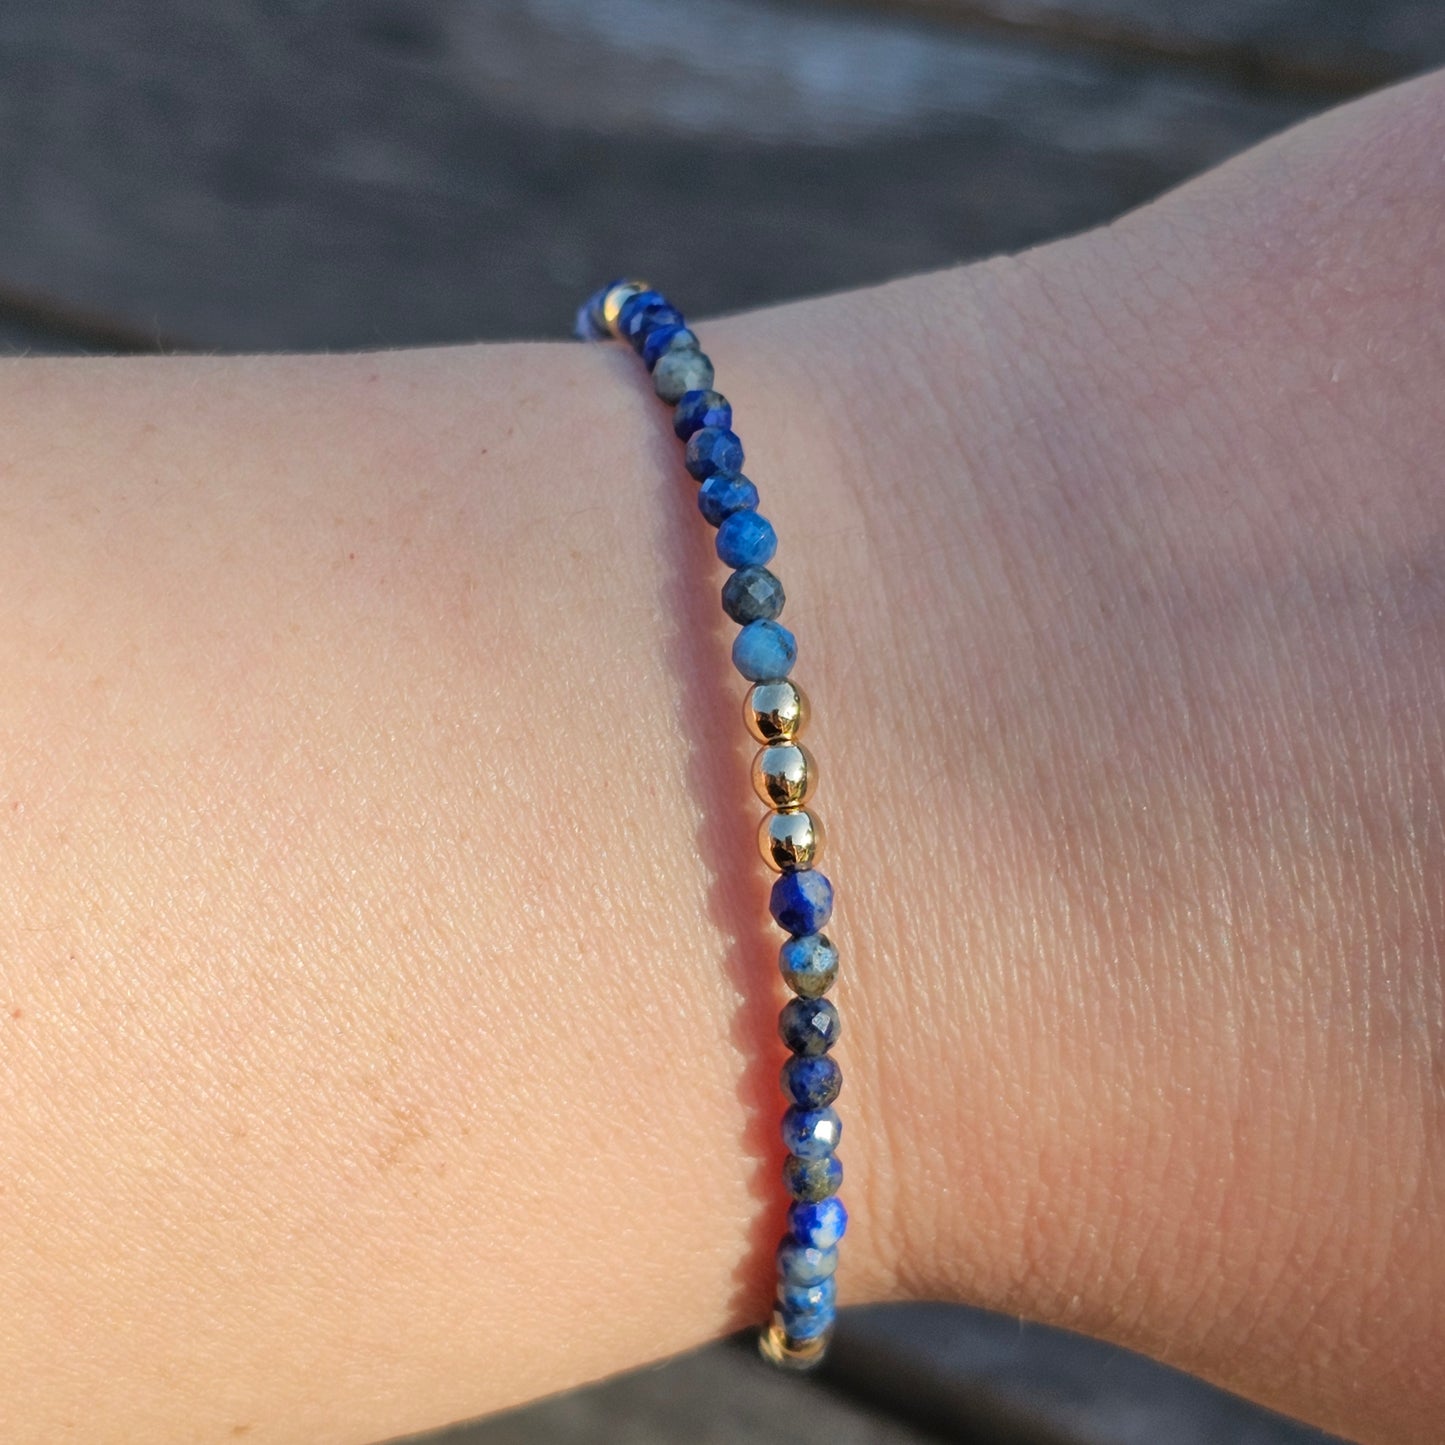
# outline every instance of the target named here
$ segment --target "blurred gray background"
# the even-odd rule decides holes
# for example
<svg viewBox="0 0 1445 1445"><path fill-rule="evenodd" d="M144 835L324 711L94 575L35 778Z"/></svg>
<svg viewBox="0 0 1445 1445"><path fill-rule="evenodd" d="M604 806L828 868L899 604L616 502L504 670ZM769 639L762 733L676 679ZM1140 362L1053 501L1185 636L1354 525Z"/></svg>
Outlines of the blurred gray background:
<svg viewBox="0 0 1445 1445"><path fill-rule="evenodd" d="M580 297L616 273L646 274L700 315L876 281L1042 240L1099 223L1298 118L1445 60L1445 4L1430 0L203 0L8 0L0 10L0 349L38 352L327 349L565 335ZM1317 1445L1326 1438L1119 1350L1017 1322L937 1305L845 1312L830 1363L814 1377L788 1378L762 1368L745 1342L734 1342L444 1436L449 1445L596 1442L1031 1442L1035 1445Z"/></svg>

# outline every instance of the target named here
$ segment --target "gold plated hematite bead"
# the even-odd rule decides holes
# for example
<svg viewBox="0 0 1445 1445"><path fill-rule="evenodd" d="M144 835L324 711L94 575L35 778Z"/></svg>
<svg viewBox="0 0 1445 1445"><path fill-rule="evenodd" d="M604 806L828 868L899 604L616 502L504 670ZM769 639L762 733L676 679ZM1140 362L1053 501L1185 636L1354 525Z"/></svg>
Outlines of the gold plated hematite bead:
<svg viewBox="0 0 1445 1445"><path fill-rule="evenodd" d="M780 1315L775 1311L768 1326L764 1328L759 1337L759 1350L765 1360L781 1368L799 1370L809 1369L820 1363L823 1358L832 1333L831 1327L816 1338L804 1341L791 1339L786 1333Z"/></svg>
<svg viewBox="0 0 1445 1445"><path fill-rule="evenodd" d="M792 809L805 804L815 788L817 776L816 762L806 748L796 742L773 744L762 748L756 756L752 770L753 786L762 800L775 810Z"/></svg>
<svg viewBox="0 0 1445 1445"><path fill-rule="evenodd" d="M824 827L817 815L801 807L766 814L759 827L758 840L763 859L773 871L781 872L815 866L821 857L825 839Z"/></svg>
<svg viewBox="0 0 1445 1445"><path fill-rule="evenodd" d="M744 702L744 718L750 733L757 741L765 743L792 742L805 730L810 714L808 699L799 686L789 679L756 683L749 689Z"/></svg>
<svg viewBox="0 0 1445 1445"><path fill-rule="evenodd" d="M605 324L609 332L615 339L618 335L618 325L621 308L632 296L649 288L647 282L640 280L626 280L618 283L609 289L602 303L602 313Z"/></svg>

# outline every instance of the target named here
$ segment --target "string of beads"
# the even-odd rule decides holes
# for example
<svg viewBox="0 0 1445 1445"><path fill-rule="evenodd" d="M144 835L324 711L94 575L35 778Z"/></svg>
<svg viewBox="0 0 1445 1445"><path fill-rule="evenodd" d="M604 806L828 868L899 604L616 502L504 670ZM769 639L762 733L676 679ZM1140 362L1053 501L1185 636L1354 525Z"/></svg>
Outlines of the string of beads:
<svg viewBox="0 0 1445 1445"><path fill-rule="evenodd" d="M790 676L797 656L794 634L777 620L785 603L784 586L768 567L778 544L772 524L760 513L758 488L742 473L745 450L732 428L732 407L714 387L714 369L679 310L643 281L619 280L601 289L579 309L576 331L581 340L621 339L629 342L648 368L657 396L674 407L673 429L685 446L685 469L699 483L698 504L705 521L716 529L716 554L732 570L722 588L722 609L740 627L732 646L732 663L751 684L744 703L744 721L760 748L752 768L752 783L768 809L757 835L764 862L779 875L771 888L770 913L787 935L778 953L781 975L794 995L781 1010L778 1033L791 1054L782 1068L784 1165L783 1182L792 1200L776 1255L777 1283L773 1315L758 1341L763 1357L784 1368L807 1368L822 1360L836 1317L835 1271L848 1213L837 1195L844 1174L837 1151L842 1125L834 1106L843 1078L830 1052L841 1032L838 1010L825 996L838 975L838 950L823 931L834 908L832 883L816 866L824 846L824 827L810 803L817 781L817 763L800 740L810 715L807 697Z"/></svg>

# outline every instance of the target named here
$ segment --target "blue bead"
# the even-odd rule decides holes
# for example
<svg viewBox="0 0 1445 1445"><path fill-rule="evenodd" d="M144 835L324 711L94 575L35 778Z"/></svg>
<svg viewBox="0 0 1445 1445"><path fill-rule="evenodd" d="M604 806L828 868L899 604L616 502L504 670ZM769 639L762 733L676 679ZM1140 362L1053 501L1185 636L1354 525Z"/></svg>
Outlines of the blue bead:
<svg viewBox="0 0 1445 1445"><path fill-rule="evenodd" d="M827 991L836 979L838 968L838 950L825 933L811 933L785 940L779 949L779 970L788 986L797 994L807 997L818 997Z"/></svg>
<svg viewBox="0 0 1445 1445"><path fill-rule="evenodd" d="M693 332L684 325L672 324L656 327L648 333L642 345L641 356L650 373L661 356L670 350L679 349L698 350L698 341Z"/></svg>
<svg viewBox="0 0 1445 1445"><path fill-rule="evenodd" d="M621 307L618 318L618 333L639 351L650 332L664 325L686 325L680 312L655 290L645 290L632 295Z"/></svg>
<svg viewBox="0 0 1445 1445"><path fill-rule="evenodd" d="M793 1107L785 1112L781 1125L781 1135L788 1152L801 1158L816 1159L835 1152L841 1137L841 1121L836 1111L829 1107L817 1110L806 1110Z"/></svg>
<svg viewBox="0 0 1445 1445"><path fill-rule="evenodd" d="M841 1019L835 1006L827 999L793 998L780 1011L778 1028L780 1037L792 1053L811 1057L827 1053L837 1041L841 1030Z"/></svg>
<svg viewBox="0 0 1445 1445"><path fill-rule="evenodd" d="M756 486L745 476L731 477L716 473L701 485L698 496L698 507L707 522L716 527L735 512L754 509L758 506L759 497Z"/></svg>
<svg viewBox="0 0 1445 1445"><path fill-rule="evenodd" d="M802 1245L791 1239L785 1239L779 1244L776 1254L777 1271L780 1279L788 1284L813 1285L833 1276L837 1266L837 1249L817 1249Z"/></svg>
<svg viewBox="0 0 1445 1445"><path fill-rule="evenodd" d="M819 1248L835 1247L845 1234L848 1220L847 1210L841 1201L835 1197L815 1202L801 1202L793 1204L788 1211L788 1227L794 1239L803 1244Z"/></svg>
<svg viewBox="0 0 1445 1445"><path fill-rule="evenodd" d="M801 1314L814 1314L834 1311L836 1307L837 1290L835 1278L828 1277L813 1285L802 1285L779 1281L776 1292L776 1301L780 1310Z"/></svg>
<svg viewBox="0 0 1445 1445"><path fill-rule="evenodd" d="M707 426L698 430L689 438L685 451L685 466L691 476L701 482L716 474L735 476L740 475L744 460L744 451L740 439L728 428Z"/></svg>
<svg viewBox="0 0 1445 1445"><path fill-rule="evenodd" d="M730 574L722 589L721 598L723 609L732 620L742 625L758 620L773 620L779 615L785 603L785 592L779 579L763 565L741 567Z"/></svg>
<svg viewBox="0 0 1445 1445"><path fill-rule="evenodd" d="M726 430L732 427L732 409L725 396L713 390L694 390L684 394L675 407L673 425L675 434L686 443L697 430L708 427Z"/></svg>
<svg viewBox="0 0 1445 1445"><path fill-rule="evenodd" d="M724 563L735 568L764 565L773 557L777 546L777 538L771 523L757 511L750 510L735 513L720 524L715 543L718 556Z"/></svg>
<svg viewBox="0 0 1445 1445"><path fill-rule="evenodd" d="M782 1170L783 1183L789 1194L799 1200L820 1200L835 1194L842 1185L844 1174L841 1161L835 1154L818 1159L805 1159L790 1155L785 1158Z"/></svg>
<svg viewBox="0 0 1445 1445"><path fill-rule="evenodd" d="M773 918L791 935L818 933L831 917L833 904L833 888L827 877L815 869L806 869L783 874L776 880L771 891L770 908ZM729 520L728 525L742 517L755 515L747 512Z"/></svg>
<svg viewBox="0 0 1445 1445"><path fill-rule="evenodd" d="M782 1067L780 1081L783 1092L795 1106L806 1109L820 1109L833 1103L840 1093L842 1084L842 1071L836 1061L827 1055L793 1055Z"/></svg>
<svg viewBox="0 0 1445 1445"><path fill-rule="evenodd" d="M751 682L776 681L787 677L796 660L796 643L792 633L779 622L768 620L759 620L749 623L740 630L732 645L732 660L739 673Z"/></svg>
<svg viewBox="0 0 1445 1445"><path fill-rule="evenodd" d="M836 1310L831 1308L820 1311L791 1311L780 1307L778 1311L786 1336L791 1340L801 1342L812 1340L824 1334L836 1322Z"/></svg>

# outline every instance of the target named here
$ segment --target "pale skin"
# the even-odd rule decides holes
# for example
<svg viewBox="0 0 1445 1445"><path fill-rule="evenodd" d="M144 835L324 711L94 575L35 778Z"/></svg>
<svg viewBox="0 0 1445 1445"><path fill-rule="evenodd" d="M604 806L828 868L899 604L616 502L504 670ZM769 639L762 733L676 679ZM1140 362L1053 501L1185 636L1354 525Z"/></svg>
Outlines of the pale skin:
<svg viewBox="0 0 1445 1445"><path fill-rule="evenodd" d="M717 564L661 408L627 353L559 344L347 356L7 362L0 388L5 646L0 857L0 1436L8 1442L366 1442L479 1414L688 1348L765 1316L780 1214L775 951ZM1313 122L1112 227L1026 256L704 326L781 547L839 898L847 1203L842 1299L953 1298L1107 1335L1363 1442L1435 1441L1445 1403L1445 902L1445 82L1429 78Z"/></svg>

